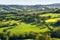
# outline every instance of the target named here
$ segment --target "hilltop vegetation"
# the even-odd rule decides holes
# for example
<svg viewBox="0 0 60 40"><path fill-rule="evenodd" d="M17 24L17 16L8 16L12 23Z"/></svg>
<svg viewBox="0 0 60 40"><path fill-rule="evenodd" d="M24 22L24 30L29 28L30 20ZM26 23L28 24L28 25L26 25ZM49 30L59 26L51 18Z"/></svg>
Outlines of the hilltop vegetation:
<svg viewBox="0 0 60 40"><path fill-rule="evenodd" d="M56 8L60 8L60 3L56 3L56 4L44 5L0 5L0 9L2 9L6 11L10 11L9 12L16 10L17 11L30 11L43 10L54 10Z"/></svg>
<svg viewBox="0 0 60 40"><path fill-rule="evenodd" d="M48 8L52 10L49 10L48 9L46 10L46 8L45 7L41 9L38 10L35 10L35 9L34 10L30 10L30 8L29 7L31 6L28 7L29 8L29 10L23 9L24 8L20 9L20 6L18 7L16 5L14 6L13 5L8 6L8 5L2 5L0 7L1 10L0 10L0 38L1 40L28 40L31 39L31 40L60 40L60 8ZM32 6L34 9L36 6ZM27 7L27 6L23 6L23 7ZM37 6L38 8L39 6ZM47 5L44 5L47 6ZM5 8L7 8L5 9ZM23 11L22 10L23 9ZM22 7L22 6L21 6ZM14 7L14 8L13 8ZM17 7L17 8L16 7ZM41 8L41 7L40 8ZM30 10L30 11L29 10Z"/></svg>

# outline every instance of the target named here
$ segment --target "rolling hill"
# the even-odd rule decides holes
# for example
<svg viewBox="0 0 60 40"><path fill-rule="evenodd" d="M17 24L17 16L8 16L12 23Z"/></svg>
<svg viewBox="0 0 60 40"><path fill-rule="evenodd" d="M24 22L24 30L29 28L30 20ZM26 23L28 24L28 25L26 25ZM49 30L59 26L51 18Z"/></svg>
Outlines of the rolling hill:
<svg viewBox="0 0 60 40"><path fill-rule="evenodd" d="M0 9L7 10L7 11L16 10L14 9L22 11L31 10L39 10L44 8L46 10L51 10L53 8L60 8L60 3L55 3L55 4L43 5L4 5L0 4Z"/></svg>

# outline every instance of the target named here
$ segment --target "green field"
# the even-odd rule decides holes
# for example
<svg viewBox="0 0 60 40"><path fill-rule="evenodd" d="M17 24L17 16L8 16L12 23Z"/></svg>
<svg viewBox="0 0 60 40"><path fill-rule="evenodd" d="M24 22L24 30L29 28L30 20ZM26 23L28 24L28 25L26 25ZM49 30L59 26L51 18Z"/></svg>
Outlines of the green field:
<svg viewBox="0 0 60 40"><path fill-rule="evenodd" d="M52 18L56 18L60 17L60 14L56 13L46 13L48 14L43 14L39 16L42 17L49 17L50 16Z"/></svg>
<svg viewBox="0 0 60 40"><path fill-rule="evenodd" d="M49 31L49 29L47 28L41 29L37 26L35 25L27 24L22 22L22 24L21 22L18 26L14 26L14 28L9 30L9 29L7 31L7 32L10 31L12 33L10 34L12 37L13 34L18 35L23 34L21 33L26 33L35 32L36 33ZM5 27L7 28L0 28L0 33L3 33L3 30L8 28L9 28L10 27Z"/></svg>
<svg viewBox="0 0 60 40"><path fill-rule="evenodd" d="M28 12L27 11L24 11L24 12L17 12L15 11L16 13L12 12L12 13L2 13L2 14L0 14L2 16L2 18L0 18L0 35L2 35L2 36L0 36L0 39L8 40L10 38L13 40L13 38L16 39L16 40L20 38L21 39L21 38L24 39L24 38L27 39L28 38L28 39L34 39L34 40L36 39L36 40L60 40L59 38L60 38L60 13L54 13L52 12L50 13L50 12L45 12L45 13L43 12L43 13L40 13L41 11L28 11ZM26 13L24 14L24 13ZM2 36L4 36L2 37ZM56 38L55 37L56 37ZM5 39L4 38L5 38ZM7 38L7 39L6 39Z"/></svg>

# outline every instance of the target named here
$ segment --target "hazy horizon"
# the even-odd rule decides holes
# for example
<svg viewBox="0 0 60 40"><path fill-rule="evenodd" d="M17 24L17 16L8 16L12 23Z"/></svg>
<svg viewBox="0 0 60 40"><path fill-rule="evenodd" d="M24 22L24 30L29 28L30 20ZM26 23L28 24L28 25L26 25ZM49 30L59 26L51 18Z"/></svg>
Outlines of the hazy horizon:
<svg viewBox="0 0 60 40"><path fill-rule="evenodd" d="M40 5L38 4L45 5L57 3L60 3L60 0L0 0L0 4L9 5Z"/></svg>

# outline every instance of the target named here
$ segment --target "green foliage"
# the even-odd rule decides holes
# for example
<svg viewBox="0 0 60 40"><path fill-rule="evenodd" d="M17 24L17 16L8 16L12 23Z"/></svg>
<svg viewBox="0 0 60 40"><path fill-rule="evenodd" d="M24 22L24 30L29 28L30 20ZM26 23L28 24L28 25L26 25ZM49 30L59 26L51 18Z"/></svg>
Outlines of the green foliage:
<svg viewBox="0 0 60 40"><path fill-rule="evenodd" d="M60 26L59 24L60 24L60 14L57 14L56 12L54 13L54 12L49 13L49 12L45 11L45 8L42 13L40 13L42 10L40 11L40 10L36 11L34 10L34 11L19 11L18 9L14 10L12 12L6 11L3 10L1 11L0 16L1 18L0 18L0 39L1 39L3 40L6 39L6 40L9 40L10 39L10 40L13 40L13 39L16 40L20 38L20 39L25 39L26 38L28 40L28 39L32 39L32 40L58 40L58 38L60 38L60 30L59 29L57 30L57 28L59 28ZM55 36L53 36L53 33ZM58 12L58 9L57 9ZM55 9L54 9L55 10ZM45 11L45 12L44 11ZM52 37L53 36L53 37ZM56 38L55 37L56 37Z"/></svg>

